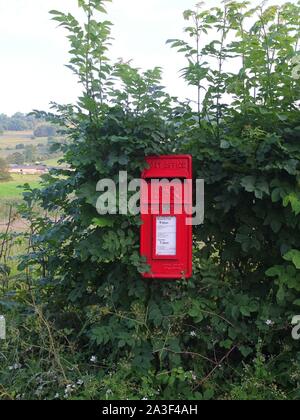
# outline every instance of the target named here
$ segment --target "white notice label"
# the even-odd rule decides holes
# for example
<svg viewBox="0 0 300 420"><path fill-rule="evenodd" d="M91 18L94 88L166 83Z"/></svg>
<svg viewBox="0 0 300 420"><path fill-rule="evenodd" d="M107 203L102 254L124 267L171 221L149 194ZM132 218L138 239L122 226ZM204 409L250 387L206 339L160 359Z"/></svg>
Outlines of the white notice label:
<svg viewBox="0 0 300 420"><path fill-rule="evenodd" d="M176 217L157 217L156 222L156 255L161 256L176 256Z"/></svg>

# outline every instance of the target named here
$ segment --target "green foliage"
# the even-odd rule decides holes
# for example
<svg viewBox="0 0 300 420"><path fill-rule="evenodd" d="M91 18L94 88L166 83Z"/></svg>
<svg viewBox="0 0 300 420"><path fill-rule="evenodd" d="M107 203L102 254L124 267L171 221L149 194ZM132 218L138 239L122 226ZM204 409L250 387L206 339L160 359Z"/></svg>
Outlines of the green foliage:
<svg viewBox="0 0 300 420"><path fill-rule="evenodd" d="M4 159L0 158L0 182L2 182L6 181L10 179L10 175L8 171L8 167L6 161Z"/></svg>
<svg viewBox="0 0 300 420"><path fill-rule="evenodd" d="M56 136L57 131L55 127L50 125L40 125L35 128L34 133L33 133L35 137L52 137Z"/></svg>
<svg viewBox="0 0 300 420"><path fill-rule="evenodd" d="M15 131L32 130L35 126L35 118L32 116L28 116L19 112L12 115L14 116L8 117L8 116L4 114L0 114L0 131L10 130Z"/></svg>
<svg viewBox="0 0 300 420"><path fill-rule="evenodd" d="M38 114L61 126L70 141L60 146L70 169L54 171L43 179L44 189L27 189L23 211L32 223L31 252L24 258L19 270L32 269L38 278L30 292L56 330L64 333L80 358L95 353L103 368L102 374L88 375L89 390L80 397L184 399L209 399L227 396L232 399L272 399L299 398L299 374L295 375L295 366L299 366L300 356L297 343L292 340L290 322L299 305L299 252L300 234L299 157L299 80L293 78L293 63L299 39L299 5L288 3L280 7L249 9L249 2L225 1L223 9L185 11L187 40L169 40L170 44L186 55L187 65L182 74L188 84L195 86L198 97L196 109L169 96L161 86L160 68L142 72L123 62L113 64L108 58L111 22L98 20L104 1L95 0L91 2L79 1L79 5L87 17L83 27L72 15L51 11L55 21L68 30L71 47L70 66L85 90L75 106L53 105L52 115ZM189 153L193 155L194 177L206 179L205 224L194 229L194 274L191 281L168 282L143 280L139 274L147 268L139 255L139 217L117 215L100 218L95 209L97 182L104 177L118 180L118 171L127 169L132 179L140 176L146 154ZM30 208L37 201L47 212L58 211L60 219L42 218ZM225 64L231 61L238 70L235 74L227 71ZM206 44L206 34L219 37Z"/></svg>
<svg viewBox="0 0 300 420"><path fill-rule="evenodd" d="M0 214L5 208L4 202L8 201L13 200L13 202L17 201L22 200L22 195L25 190L24 188L24 184L30 184L34 188L38 188L40 184L40 175L31 175L11 174L10 178L6 181L1 183L0 194Z"/></svg>
<svg viewBox="0 0 300 420"><path fill-rule="evenodd" d="M245 366L244 372L242 378L241 385L234 385L230 393L226 399L233 400L275 400L288 400L289 396L279 389L274 380L272 369L269 369L269 365L266 360L265 356L261 353L261 349L258 348L258 353L254 361L253 367L251 366ZM299 366L294 366L297 377L299 374Z"/></svg>
<svg viewBox="0 0 300 420"><path fill-rule="evenodd" d="M12 164L23 165L25 162L25 158L24 154L19 152L15 152L8 156L7 161Z"/></svg>

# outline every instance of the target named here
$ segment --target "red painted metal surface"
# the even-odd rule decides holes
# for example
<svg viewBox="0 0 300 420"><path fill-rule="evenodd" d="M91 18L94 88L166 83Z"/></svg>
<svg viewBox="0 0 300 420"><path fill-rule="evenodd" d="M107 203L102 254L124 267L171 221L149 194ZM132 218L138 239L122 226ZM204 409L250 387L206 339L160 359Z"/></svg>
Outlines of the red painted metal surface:
<svg viewBox="0 0 300 420"><path fill-rule="evenodd" d="M191 217L192 195L192 157L188 155L171 155L169 156L146 157L148 167L142 174L143 181L141 188L141 208L142 212L141 241L140 247L142 256L145 256L152 271L143 274L144 278L171 279L191 278L192 274L192 226L186 224L187 217ZM168 189L164 190L162 185L154 184L163 180L172 181L172 186ZM188 187L184 187L184 181L188 183Z"/></svg>

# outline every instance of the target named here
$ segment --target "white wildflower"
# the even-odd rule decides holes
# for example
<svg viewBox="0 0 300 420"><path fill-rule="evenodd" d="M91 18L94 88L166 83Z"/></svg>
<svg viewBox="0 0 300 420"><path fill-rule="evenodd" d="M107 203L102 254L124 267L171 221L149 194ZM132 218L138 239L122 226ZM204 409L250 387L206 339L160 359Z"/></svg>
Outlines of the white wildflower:
<svg viewBox="0 0 300 420"><path fill-rule="evenodd" d="M271 320L267 320L266 323L267 326L273 326L274 324L275 323Z"/></svg>
<svg viewBox="0 0 300 420"><path fill-rule="evenodd" d="M77 381L77 385L82 386L84 383L84 381L80 379Z"/></svg>
<svg viewBox="0 0 300 420"><path fill-rule="evenodd" d="M195 331L191 331L190 334L191 337L196 337L197 335Z"/></svg>
<svg viewBox="0 0 300 420"><path fill-rule="evenodd" d="M74 388L74 385L68 384L65 389L65 397L66 397L70 396L68 395L71 394Z"/></svg>
<svg viewBox="0 0 300 420"><path fill-rule="evenodd" d="M17 363L13 364L15 365L9 366L8 370L9 369L10 371L14 370L17 370L21 368L22 367L21 364Z"/></svg>
<svg viewBox="0 0 300 420"><path fill-rule="evenodd" d="M90 359L91 362L93 363L97 363L97 357L96 356L92 356Z"/></svg>

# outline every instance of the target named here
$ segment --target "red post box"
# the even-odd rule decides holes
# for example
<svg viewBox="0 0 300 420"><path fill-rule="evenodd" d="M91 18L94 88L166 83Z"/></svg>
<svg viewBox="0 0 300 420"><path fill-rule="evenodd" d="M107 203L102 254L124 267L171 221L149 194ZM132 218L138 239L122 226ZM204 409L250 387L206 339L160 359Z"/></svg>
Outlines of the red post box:
<svg viewBox="0 0 300 420"><path fill-rule="evenodd" d="M147 263L150 267L150 272L142 275L146 278L173 279L190 278L192 274L192 226L188 222L192 212L192 159L190 155L149 157L145 159L149 167L142 172L141 201L142 224L141 229L141 255L146 257Z"/></svg>

